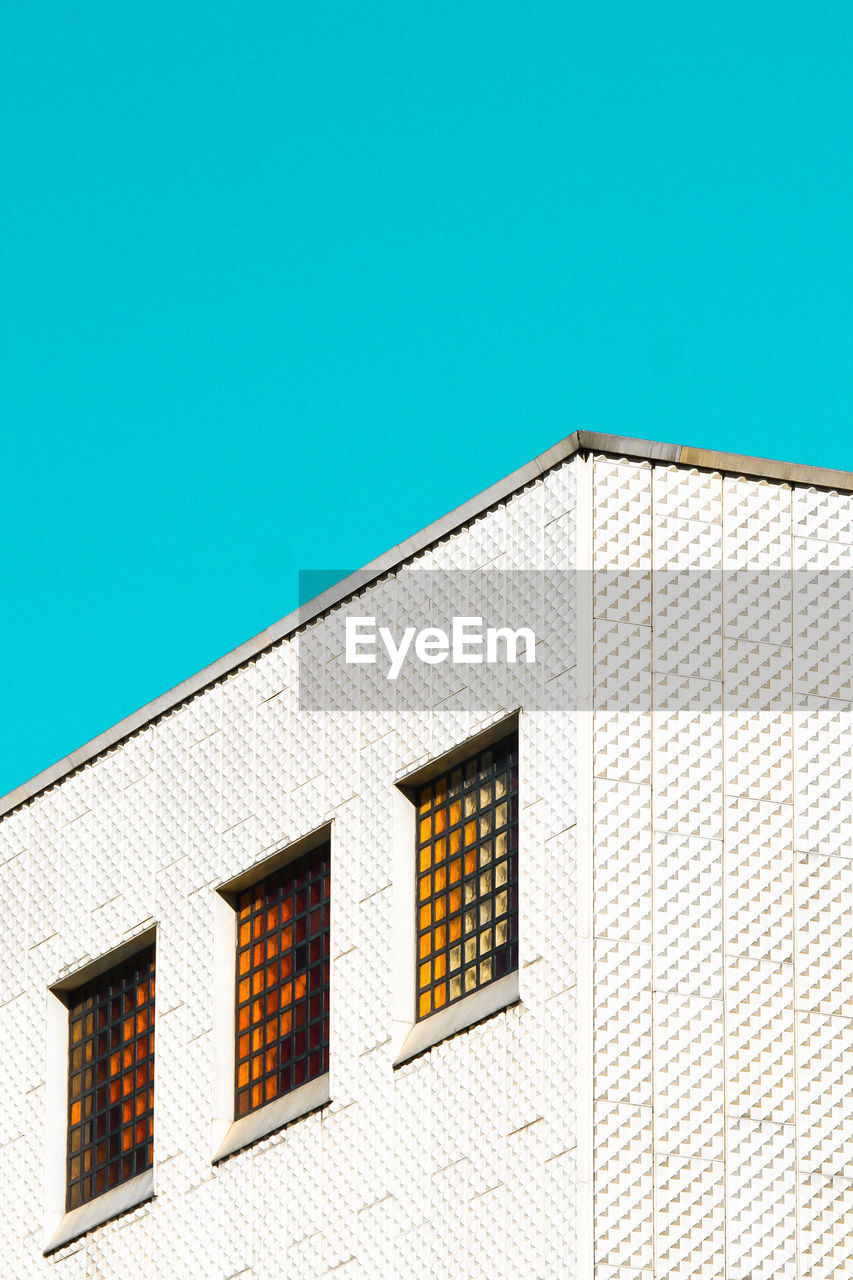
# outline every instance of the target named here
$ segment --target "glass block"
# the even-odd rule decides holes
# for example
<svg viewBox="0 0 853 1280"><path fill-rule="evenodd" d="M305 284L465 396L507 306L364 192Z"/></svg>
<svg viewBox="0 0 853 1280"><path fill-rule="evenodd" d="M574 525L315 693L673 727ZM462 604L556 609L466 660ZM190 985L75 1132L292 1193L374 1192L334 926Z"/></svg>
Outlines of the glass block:
<svg viewBox="0 0 853 1280"><path fill-rule="evenodd" d="M419 1020L517 968L518 760L515 734L421 787L415 797L418 813L416 859L417 875L418 971L417 1004Z"/></svg>
<svg viewBox="0 0 853 1280"><path fill-rule="evenodd" d="M153 1153L153 1106L155 965L154 948L150 947L70 993L68 1000L69 1022L69 1119L66 1209L71 1210L152 1167Z"/></svg>
<svg viewBox="0 0 853 1280"><path fill-rule="evenodd" d="M237 896L237 966L238 980L236 1010L235 1116L241 1117L328 1071L329 1057L330 885L330 845L326 843L288 864ZM430 904L419 915L429 923ZM430 969L428 946L424 954Z"/></svg>

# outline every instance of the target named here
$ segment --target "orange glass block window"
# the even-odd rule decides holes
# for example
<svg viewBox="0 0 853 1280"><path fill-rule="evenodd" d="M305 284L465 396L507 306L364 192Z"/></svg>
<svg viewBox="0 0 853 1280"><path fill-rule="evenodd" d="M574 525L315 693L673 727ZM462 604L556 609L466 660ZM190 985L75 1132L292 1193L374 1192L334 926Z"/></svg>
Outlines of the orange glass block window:
<svg viewBox="0 0 853 1280"><path fill-rule="evenodd" d="M153 1119L155 958L153 946L69 993L69 1112L66 1208L70 1210L152 1167L153 1153Z"/></svg>
<svg viewBox="0 0 853 1280"><path fill-rule="evenodd" d="M294 861L239 895L237 905L237 966L235 1115L239 1118L329 1071L330 885L330 847L327 843Z"/></svg>
<svg viewBox="0 0 853 1280"><path fill-rule="evenodd" d="M517 735L512 735L424 785L417 792L416 880L417 886L417 1018L425 1018L517 968L518 862L518 768Z"/></svg>

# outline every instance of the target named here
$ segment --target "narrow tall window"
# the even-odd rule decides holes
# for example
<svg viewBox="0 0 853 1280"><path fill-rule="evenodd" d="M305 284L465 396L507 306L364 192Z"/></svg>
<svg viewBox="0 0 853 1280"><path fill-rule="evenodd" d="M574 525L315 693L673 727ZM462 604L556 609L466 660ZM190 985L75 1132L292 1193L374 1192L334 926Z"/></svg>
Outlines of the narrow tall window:
<svg viewBox="0 0 853 1280"><path fill-rule="evenodd" d="M69 993L69 1043L67 1181L66 1210L71 1210L151 1168L153 1157L154 994L155 960L153 946L121 963Z"/></svg>
<svg viewBox="0 0 853 1280"><path fill-rule="evenodd" d="M417 791L417 1018L422 1019L518 968L517 915L518 768L517 735L512 735L422 785Z"/></svg>
<svg viewBox="0 0 853 1280"><path fill-rule="evenodd" d="M240 892L237 901L237 928L235 1118L240 1118L329 1071L330 883L330 845L326 843L288 864L251 887Z"/></svg>

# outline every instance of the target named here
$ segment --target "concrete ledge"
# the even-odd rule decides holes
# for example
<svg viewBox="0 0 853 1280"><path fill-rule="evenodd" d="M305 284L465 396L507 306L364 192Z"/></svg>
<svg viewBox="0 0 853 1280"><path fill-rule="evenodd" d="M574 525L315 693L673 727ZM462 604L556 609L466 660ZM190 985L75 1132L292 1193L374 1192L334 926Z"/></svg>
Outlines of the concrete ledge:
<svg viewBox="0 0 853 1280"><path fill-rule="evenodd" d="M62 1215L52 1228L46 1232L43 1251L47 1255L94 1228L152 1199L154 1194L154 1170L148 1170Z"/></svg>
<svg viewBox="0 0 853 1280"><path fill-rule="evenodd" d="M459 1032L467 1029L519 1002L519 976L517 970L490 983L423 1020L406 1026L395 1025L393 1039L396 1043L392 1065L396 1068L413 1059L440 1042Z"/></svg>
<svg viewBox="0 0 853 1280"><path fill-rule="evenodd" d="M729 474L739 474L751 478L766 479L809 487L847 491L853 491L853 472L829 469L813 466L704 450L683 446L680 451L679 464L715 470Z"/></svg>
<svg viewBox="0 0 853 1280"><path fill-rule="evenodd" d="M579 452L598 452L659 463L683 465L813 487L853 492L853 472L837 470L698 449L694 447L579 430L395 547L192 676L0 798L0 819L74 770L120 742L315 619L404 562L471 521Z"/></svg>
<svg viewBox="0 0 853 1280"><path fill-rule="evenodd" d="M642 460L671 464L678 462L682 446L668 443L585 431L580 433L580 448L586 453L603 453Z"/></svg>
<svg viewBox="0 0 853 1280"><path fill-rule="evenodd" d="M212 1163L216 1164L288 1124L328 1104L331 1100L330 1087L330 1076L328 1072L322 1076L314 1079L241 1118L233 1121L222 1130L214 1126Z"/></svg>

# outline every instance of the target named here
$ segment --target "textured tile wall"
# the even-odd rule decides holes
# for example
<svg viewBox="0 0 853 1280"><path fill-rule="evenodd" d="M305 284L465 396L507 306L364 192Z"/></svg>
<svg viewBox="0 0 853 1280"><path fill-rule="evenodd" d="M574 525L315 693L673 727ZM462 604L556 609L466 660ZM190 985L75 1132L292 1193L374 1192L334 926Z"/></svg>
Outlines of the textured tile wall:
<svg viewBox="0 0 853 1280"><path fill-rule="evenodd" d="M780 1280L835 1280L853 1275L853 801L853 625L853 500L845 495L599 457L594 460L594 954L595 1280Z"/></svg>
<svg viewBox="0 0 853 1280"><path fill-rule="evenodd" d="M433 708L428 684L392 713L341 694L346 711L301 710L296 695L298 641L283 643L0 822L3 927L0 937L0 1175L5 1275L95 1280L315 1277L564 1277L575 1274L575 718L529 682L522 725L521 1004L437 1047L396 1072L390 1067L392 795L393 781L515 709L514 694L495 680L490 705L473 711L464 692ZM333 824L331 1104L215 1167L211 1166L213 887L329 820ZM46 988L65 972L107 952L154 920L158 924L155 1137L156 1199L43 1259L41 1251L44 1165ZM570 569L575 542L575 477L570 463L418 558L416 568ZM571 682L575 655L572 592L549 604L564 632L564 681ZM333 648L334 615L312 626L312 653ZM365 593L366 607L394 595L388 580Z"/></svg>

